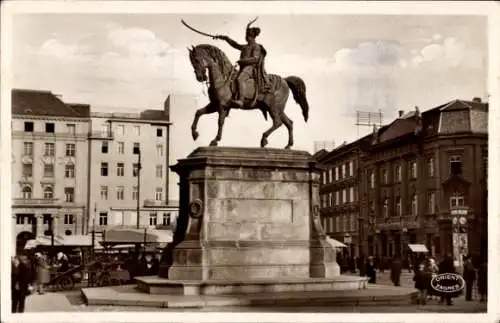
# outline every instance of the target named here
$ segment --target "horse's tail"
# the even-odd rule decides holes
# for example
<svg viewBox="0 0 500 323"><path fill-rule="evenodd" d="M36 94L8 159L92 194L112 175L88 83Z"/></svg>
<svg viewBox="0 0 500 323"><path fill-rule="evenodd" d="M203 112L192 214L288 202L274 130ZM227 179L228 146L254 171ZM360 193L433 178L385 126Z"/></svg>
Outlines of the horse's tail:
<svg viewBox="0 0 500 323"><path fill-rule="evenodd" d="M285 79L288 85L291 90L295 101L300 105L304 119L307 123L309 115L309 105L307 101L306 94L306 86L304 82L301 78L294 76L290 76Z"/></svg>

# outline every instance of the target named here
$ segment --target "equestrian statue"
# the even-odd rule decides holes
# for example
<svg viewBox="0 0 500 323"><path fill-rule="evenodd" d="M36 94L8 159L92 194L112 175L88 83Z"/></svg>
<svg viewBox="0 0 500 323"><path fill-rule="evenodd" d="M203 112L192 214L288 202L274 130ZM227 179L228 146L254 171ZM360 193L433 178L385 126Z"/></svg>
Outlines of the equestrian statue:
<svg viewBox="0 0 500 323"><path fill-rule="evenodd" d="M246 30L246 44L242 45L225 35L211 35L197 30L182 20L183 25L200 34L225 41L231 46L241 52L237 65L233 66L223 51L216 47L208 44L203 44L188 48L190 61L193 67L196 78L199 82L208 82L208 94L210 102L204 107L197 110L191 127L192 136L195 141L198 137L197 126L200 117L205 114L218 112L218 131L216 137L211 141L210 146L216 146L221 139L224 122L229 113L230 109L241 109L245 110L260 109L266 121L269 113L273 122L272 126L262 134L260 147L264 147L268 144L267 137L284 123L288 131L288 141L285 150L293 146L293 121L288 118L284 111L288 98L290 89L295 100L301 107L304 120L308 120L309 107L306 96L306 87L304 82L301 78L294 76L283 78L277 75L265 73L264 63L267 52L264 47L255 41L261 30L257 27L251 27L257 18L248 23Z"/></svg>

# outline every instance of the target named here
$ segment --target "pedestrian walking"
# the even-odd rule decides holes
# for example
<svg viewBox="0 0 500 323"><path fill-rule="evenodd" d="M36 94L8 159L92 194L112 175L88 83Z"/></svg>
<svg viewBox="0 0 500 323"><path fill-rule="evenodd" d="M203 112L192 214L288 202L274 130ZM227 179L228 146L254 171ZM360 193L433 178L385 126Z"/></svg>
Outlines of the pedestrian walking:
<svg viewBox="0 0 500 323"><path fill-rule="evenodd" d="M369 256L367 261L366 268L366 273L369 278L368 284L369 283L376 284L376 269L373 257L371 256Z"/></svg>
<svg viewBox="0 0 500 323"><path fill-rule="evenodd" d="M363 277L366 275L365 264L366 261L363 253L362 252L358 258L357 257L358 264L357 264L359 271L360 276Z"/></svg>
<svg viewBox="0 0 500 323"><path fill-rule="evenodd" d="M159 266L159 262L157 258L148 253L144 257L142 261L141 267L142 271L142 275L147 276L153 276L158 275Z"/></svg>
<svg viewBox="0 0 500 323"><path fill-rule="evenodd" d="M69 270L69 262L68 258L63 252L59 252L57 255L57 261L56 261L58 269L58 272L65 272Z"/></svg>
<svg viewBox="0 0 500 323"><path fill-rule="evenodd" d="M456 273L455 267L453 261L453 257L452 259L451 254L447 253L444 257L442 261L439 266L439 274L447 274ZM444 291L441 295L441 304L445 299L447 305L450 306L453 304L452 301L452 295L449 293L444 293Z"/></svg>
<svg viewBox="0 0 500 323"><path fill-rule="evenodd" d="M45 285L49 283L50 281L50 273L46 257L42 254L38 252L35 255L36 264L35 268L36 272L36 283L37 291L39 294L43 294Z"/></svg>
<svg viewBox="0 0 500 323"><path fill-rule="evenodd" d="M434 258L430 257L425 260L424 259L425 269L427 273L428 283L427 287L428 289L428 295L429 299L433 299L439 297L438 292L433 289L431 285L431 282L434 277L438 274L439 270L439 269Z"/></svg>
<svg viewBox="0 0 500 323"><path fill-rule="evenodd" d="M479 266L477 283L478 291L480 295L480 302L484 302L486 301L487 293L487 262L483 261L481 265Z"/></svg>
<svg viewBox="0 0 500 323"><path fill-rule="evenodd" d="M400 258L399 257L395 257L391 265L391 270L390 274L392 283L393 281L394 286L400 286L400 280L402 268L402 263Z"/></svg>
<svg viewBox="0 0 500 323"><path fill-rule="evenodd" d="M415 283L415 287L419 292L418 303L422 305L425 305L427 300L428 286L429 283L430 285L429 277L429 273L425 270L425 266L422 262L414 271L414 275L413 280Z"/></svg>
<svg viewBox="0 0 500 323"><path fill-rule="evenodd" d="M26 263L22 262L18 256L14 256L12 260L11 273L11 293L12 309L12 313L23 313L25 306L25 299L30 293L32 289L31 285L32 283L32 274L29 267Z"/></svg>
<svg viewBox="0 0 500 323"><path fill-rule="evenodd" d="M474 282L476 278L476 271L472 262L472 257L468 256L465 261L463 271L463 277L465 281L466 287L466 293L465 300L468 301L472 301L472 292L474 284Z"/></svg>

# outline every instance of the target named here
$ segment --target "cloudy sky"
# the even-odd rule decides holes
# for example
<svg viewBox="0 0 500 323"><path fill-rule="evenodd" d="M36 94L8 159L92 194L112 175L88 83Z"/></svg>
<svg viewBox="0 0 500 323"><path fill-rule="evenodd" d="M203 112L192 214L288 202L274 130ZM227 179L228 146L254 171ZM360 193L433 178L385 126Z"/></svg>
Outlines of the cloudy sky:
<svg viewBox="0 0 500 323"><path fill-rule="evenodd" d="M327 15L260 15L256 24L263 30L258 40L269 50L266 65L268 72L285 76L296 75L305 79L310 107L310 122L304 123L298 105L290 98L286 111L294 122L296 143L294 148L312 151L314 140L334 141L338 144L355 139L371 129L355 129L355 111L383 111L385 122L390 122L400 110L410 110L416 105L425 110L456 98L469 99L486 96L487 56L487 19L479 16ZM198 145L207 145L216 133L216 116L206 116L200 123L201 136L195 144L189 136L189 127L197 106L202 107L207 101L202 85L196 81L185 47L202 43L211 43L220 46L234 62L239 53L224 43L195 34L180 23L181 17L199 29L211 33L226 34L239 41L244 42L244 29L252 15L231 15L153 14L34 14L16 15L13 21L13 86L17 88L44 89L62 95L65 101L91 104L94 110L108 110L160 108L167 95L181 93L196 97L197 104L172 107L171 115L174 126L172 159L182 158ZM221 146L258 146L261 134L270 126L257 111L233 111L226 122ZM283 126L270 137L270 147L284 147L287 141L286 130Z"/></svg>

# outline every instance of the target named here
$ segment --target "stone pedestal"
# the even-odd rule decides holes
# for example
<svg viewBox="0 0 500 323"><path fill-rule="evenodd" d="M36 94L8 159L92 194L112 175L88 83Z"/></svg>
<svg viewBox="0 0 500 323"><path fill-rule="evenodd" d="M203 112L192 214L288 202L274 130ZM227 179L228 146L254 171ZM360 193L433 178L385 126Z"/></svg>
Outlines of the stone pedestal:
<svg viewBox="0 0 500 323"><path fill-rule="evenodd" d="M334 251L325 241L319 218L319 175L310 154L306 152L279 149L212 147L201 147L170 168L180 175L180 212L173 244L164 253L159 276L176 282L215 281L246 282L294 280L304 282L311 278L327 278L340 275Z"/></svg>
<svg viewBox="0 0 500 323"><path fill-rule="evenodd" d="M253 285L266 286L266 290L273 291L284 284L293 289L330 289L334 281L320 281L326 279L338 278L340 271L336 261L335 250L325 241L319 215L319 173L309 153L302 151L271 149L202 147L197 149L185 159L179 160L177 165L171 167L180 177L180 211L173 243L166 248L160 267L159 277L167 278L165 290L178 289L186 291L178 286L202 286L224 285L223 291L229 293L239 290L254 290ZM139 289L150 292L148 279L139 278ZM199 288L195 290L210 290L210 288Z"/></svg>

